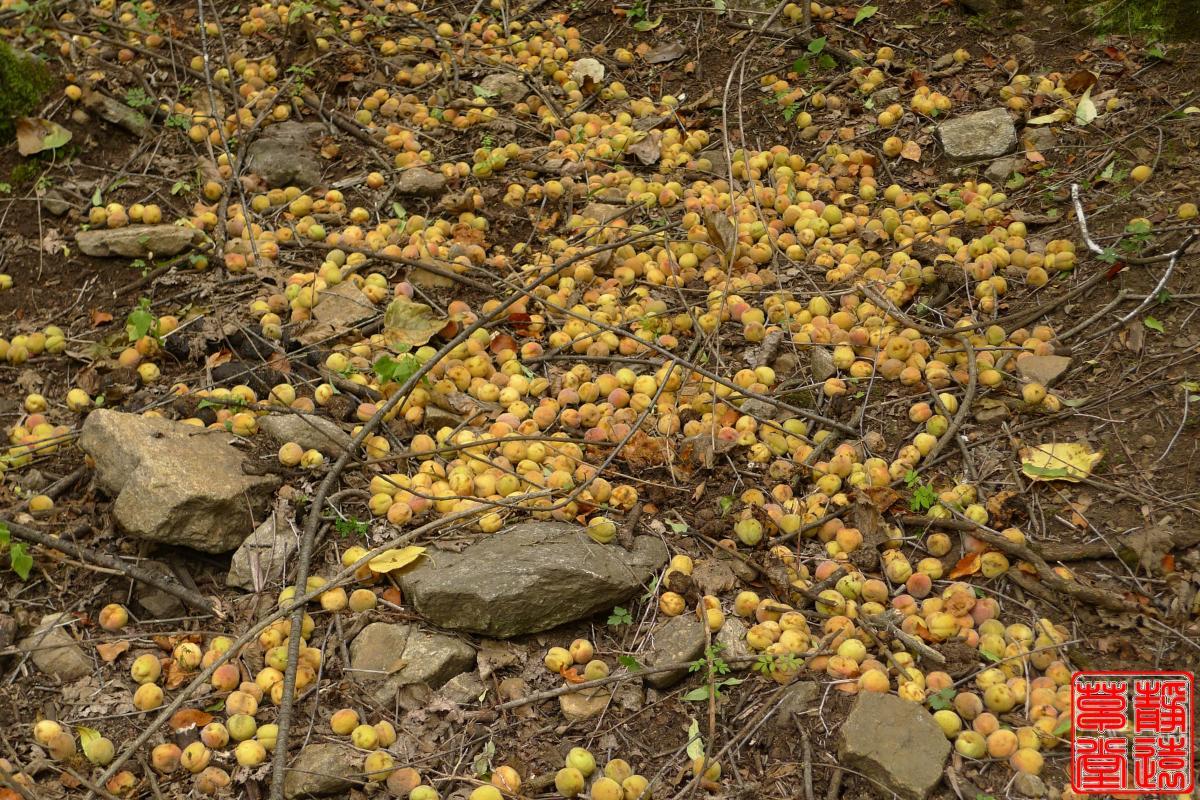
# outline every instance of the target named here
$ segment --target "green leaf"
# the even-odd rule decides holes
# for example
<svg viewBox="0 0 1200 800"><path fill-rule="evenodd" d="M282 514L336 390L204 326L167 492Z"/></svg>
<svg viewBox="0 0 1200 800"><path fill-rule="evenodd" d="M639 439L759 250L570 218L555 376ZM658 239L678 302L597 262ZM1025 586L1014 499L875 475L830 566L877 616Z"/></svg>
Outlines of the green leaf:
<svg viewBox="0 0 1200 800"><path fill-rule="evenodd" d="M386 355L381 356L372 364L372 370L382 383L394 382L403 384L420 369L421 365L418 359L413 354L405 354L398 359L394 359Z"/></svg>
<svg viewBox="0 0 1200 800"><path fill-rule="evenodd" d="M827 37L822 36L814 39L808 44L807 49L810 54L815 55L822 53L827 43Z"/></svg>
<svg viewBox="0 0 1200 800"><path fill-rule="evenodd" d="M705 748L704 742L700 734L699 723L694 719L692 719L688 731L688 744L686 750L689 759L694 760L704 756Z"/></svg>
<svg viewBox="0 0 1200 800"><path fill-rule="evenodd" d="M1156 318L1152 316L1147 316L1143 321L1146 328L1156 331L1164 334L1165 330L1164 324Z"/></svg>
<svg viewBox="0 0 1200 800"><path fill-rule="evenodd" d="M652 20L643 19L638 21L633 24L633 28L638 31L643 32L652 30L658 27L662 21L662 15L659 15L656 19Z"/></svg>
<svg viewBox="0 0 1200 800"><path fill-rule="evenodd" d="M476 97L487 99L496 96L498 92L476 84L471 87Z"/></svg>
<svg viewBox="0 0 1200 800"><path fill-rule="evenodd" d="M929 696L928 703L932 710L937 711L951 708L953 699L956 693L954 687L949 687Z"/></svg>
<svg viewBox="0 0 1200 800"><path fill-rule="evenodd" d="M718 503L722 516L727 515L734 505L734 499L730 496L725 495L718 499Z"/></svg>
<svg viewBox="0 0 1200 800"><path fill-rule="evenodd" d="M1146 48L1145 53L1149 57L1160 60L1165 59L1166 53L1159 44L1155 44Z"/></svg>
<svg viewBox="0 0 1200 800"><path fill-rule="evenodd" d="M100 186L97 186L91 197L91 202L93 207L98 207L103 205L103 201Z"/></svg>
<svg viewBox="0 0 1200 800"><path fill-rule="evenodd" d="M725 0L712 0L712 7L718 15L723 15L727 9L727 5Z"/></svg>
<svg viewBox="0 0 1200 800"><path fill-rule="evenodd" d="M135 342L145 336L154 328L155 318L148 310L147 305L140 305L131 312L127 318L126 325L126 330L129 342Z"/></svg>
<svg viewBox="0 0 1200 800"><path fill-rule="evenodd" d="M688 692L682 696L681 700L693 702L705 701L709 699L709 692L710 686L704 685Z"/></svg>
<svg viewBox="0 0 1200 800"><path fill-rule="evenodd" d="M1070 731L1071 727L1071 719L1069 715L1065 715L1058 723L1052 731L1053 735L1060 738Z"/></svg>
<svg viewBox="0 0 1200 800"><path fill-rule="evenodd" d="M1114 264L1118 259L1118 253L1111 247L1109 247L1104 249L1101 254L1097 255L1097 259L1109 264Z"/></svg>
<svg viewBox="0 0 1200 800"><path fill-rule="evenodd" d="M836 62L834 58L827 53L822 53L818 59L818 66L822 69L829 70L836 66Z"/></svg>
<svg viewBox="0 0 1200 800"><path fill-rule="evenodd" d="M801 57L795 60L792 65L792 71L801 76L805 75L810 71L811 67L810 63L807 58Z"/></svg>
<svg viewBox="0 0 1200 800"><path fill-rule="evenodd" d="M875 15L879 10L877 6L870 5L866 5L859 10L853 22L855 26Z"/></svg>
<svg viewBox="0 0 1200 800"><path fill-rule="evenodd" d="M645 668L635 657L627 655L619 655L617 659L619 664L623 666L631 672L638 672Z"/></svg>
<svg viewBox="0 0 1200 800"><path fill-rule="evenodd" d="M668 520L667 524L675 533L680 534L684 533L690 528L686 522L677 522Z"/></svg>
<svg viewBox="0 0 1200 800"><path fill-rule="evenodd" d="M632 616L629 610L620 606L615 606L612 611L606 623L610 626L618 626L631 624L633 620Z"/></svg>

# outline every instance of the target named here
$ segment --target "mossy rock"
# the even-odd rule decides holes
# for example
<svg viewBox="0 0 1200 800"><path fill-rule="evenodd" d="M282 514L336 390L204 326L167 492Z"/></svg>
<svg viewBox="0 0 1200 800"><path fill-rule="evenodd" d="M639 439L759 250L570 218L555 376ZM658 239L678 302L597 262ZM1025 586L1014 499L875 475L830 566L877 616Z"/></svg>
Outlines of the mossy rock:
<svg viewBox="0 0 1200 800"><path fill-rule="evenodd" d="M29 114L35 110L53 82L46 66L32 56L15 50L5 43L0 41L0 143L6 143L12 140L15 134L16 119Z"/></svg>

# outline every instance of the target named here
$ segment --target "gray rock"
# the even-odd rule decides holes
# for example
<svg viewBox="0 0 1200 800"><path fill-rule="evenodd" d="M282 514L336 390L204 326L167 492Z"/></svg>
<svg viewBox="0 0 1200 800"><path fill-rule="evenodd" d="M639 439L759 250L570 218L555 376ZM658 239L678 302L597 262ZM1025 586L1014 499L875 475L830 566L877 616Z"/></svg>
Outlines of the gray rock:
<svg viewBox="0 0 1200 800"><path fill-rule="evenodd" d="M1024 148L1028 150L1035 150L1044 154L1054 149L1057 144L1057 137L1048 126L1030 126L1023 130L1021 138Z"/></svg>
<svg viewBox="0 0 1200 800"><path fill-rule="evenodd" d="M834 364L831 352L827 349L818 345L814 345L808 348L810 363L810 371L815 382L823 382L836 374L836 368Z"/></svg>
<svg viewBox="0 0 1200 800"><path fill-rule="evenodd" d="M438 197L446 190L447 180L441 173L424 167L410 167L399 173L395 186L396 193L400 195L422 197Z"/></svg>
<svg viewBox="0 0 1200 800"><path fill-rule="evenodd" d="M631 552L614 545L597 545L578 526L556 522L529 522L510 527L469 546L460 553L438 553L398 577L402 590L420 614L439 627L505 638L542 631L613 608L643 589L653 573L667 563L667 549L657 537L638 536Z"/></svg>
<svg viewBox="0 0 1200 800"><path fill-rule="evenodd" d="M789 686L784 690L779 713L779 720L786 720L793 715L799 715L809 710L821 695L821 686L813 681L799 681Z"/></svg>
<svg viewBox="0 0 1200 800"><path fill-rule="evenodd" d="M1041 798L1047 795L1047 787L1045 783L1039 776L1028 773L1017 773L1014 780L1013 787L1015 791L1019 796L1036 798Z"/></svg>
<svg viewBox="0 0 1200 800"><path fill-rule="evenodd" d="M646 667L651 667L679 662L691 662L703 656L706 638L704 625L692 614L686 613L669 619L657 627L653 633L653 648L645 658ZM674 670L647 675L644 680L648 684L658 689L668 688L685 679L689 673L689 668L684 666Z"/></svg>
<svg viewBox="0 0 1200 800"><path fill-rule="evenodd" d="M592 689L576 691L559 697L560 708L565 718L573 722L581 721L598 716L608 707L613 698L613 689L609 687L596 687Z"/></svg>
<svg viewBox="0 0 1200 800"><path fill-rule="evenodd" d="M142 138L150 132L150 123L145 115L113 98L96 91L88 91L83 98L82 104L108 122L123 128L135 136Z"/></svg>
<svg viewBox="0 0 1200 800"><path fill-rule="evenodd" d="M41 205L47 212L56 216L63 216L71 209L72 205L59 191L52 189L43 194L40 200Z"/></svg>
<svg viewBox="0 0 1200 800"><path fill-rule="evenodd" d="M1065 373L1072 363L1070 357L1053 355L1043 356L1029 355L1017 361L1016 368L1020 375L1027 380L1039 383L1045 386L1049 387Z"/></svg>
<svg viewBox="0 0 1200 800"><path fill-rule="evenodd" d="M1035 52L1037 46L1035 41L1027 35L1017 33L1010 36L1009 41L1018 52L1026 54L1031 54Z"/></svg>
<svg viewBox="0 0 1200 800"><path fill-rule="evenodd" d="M225 585L257 592L285 578L288 564L298 546L298 535L284 515L274 512L244 540L233 555Z"/></svg>
<svg viewBox="0 0 1200 800"><path fill-rule="evenodd" d="M998 183L1006 181L1011 175L1019 169L1023 161L1020 157L1008 156L997 159L990 164L985 172L985 177L994 183Z"/></svg>
<svg viewBox="0 0 1200 800"><path fill-rule="evenodd" d="M397 692L406 687L423 685L435 691L455 676L473 667L476 655L471 647L455 637L423 631L410 624L372 623L356 636L350 647L352 679L367 686L375 702L384 707L392 707Z"/></svg>
<svg viewBox="0 0 1200 800"><path fill-rule="evenodd" d="M321 181L321 168L313 144L325 134L321 124L288 121L270 126L247 148L247 168L259 175L272 187L296 186L303 189L318 185Z"/></svg>
<svg viewBox="0 0 1200 800"><path fill-rule="evenodd" d="M480 87L490 96L501 101L509 103L515 103L522 100L531 93L521 76L513 73L501 72L486 75L480 83Z"/></svg>
<svg viewBox="0 0 1200 800"><path fill-rule="evenodd" d="M899 86L892 86L879 89L871 94L876 107L882 107L894 103L899 102L901 95Z"/></svg>
<svg viewBox="0 0 1200 800"><path fill-rule="evenodd" d="M81 251L87 255L97 257L125 257L129 258L166 257L177 255L193 245L202 234L196 229L168 224L134 225L113 229L102 228L76 232L76 241Z"/></svg>
<svg viewBox="0 0 1200 800"><path fill-rule="evenodd" d="M270 414L259 419L259 427L277 443L281 445L287 442L294 442L306 449L315 449L325 453L339 454L350 447L351 436L332 420L312 414L280 413L282 414Z"/></svg>
<svg viewBox="0 0 1200 800"><path fill-rule="evenodd" d="M453 677L442 686L437 694L460 705L471 705L477 703L487 689L477 674L473 672L464 672Z"/></svg>
<svg viewBox="0 0 1200 800"><path fill-rule="evenodd" d="M243 453L230 443L230 435L162 419L99 409L87 416L78 444L95 461L97 485L115 499L113 514L122 529L134 536L161 543L187 546L207 552L220 553L235 549L251 531L254 517L261 518L279 480L274 476L255 476L242 474Z"/></svg>
<svg viewBox="0 0 1200 800"><path fill-rule="evenodd" d="M43 616L37 629L19 643L19 649L30 654L30 659L41 672L57 678L64 683L73 682L95 671L95 665L72 636L67 631L65 626L75 621L71 615L64 613Z"/></svg>
<svg viewBox="0 0 1200 800"><path fill-rule="evenodd" d="M723 626L716 636L716 641L721 647L721 657L729 662L738 659L751 658L753 654L745 640L747 629L743 622L736 617L727 617Z"/></svg>
<svg viewBox="0 0 1200 800"><path fill-rule="evenodd" d="M317 305L312 309L313 323L296 337L304 344L310 345L343 335L348 332L353 325L361 320L374 316L378 311L361 290L348 281L339 284L319 294Z"/></svg>
<svg viewBox="0 0 1200 800"><path fill-rule="evenodd" d="M971 114L944 122L937 129L947 157L960 161L970 161L996 158L1012 152L1017 146L1016 130L1008 111L1003 108L997 108Z"/></svg>
<svg viewBox="0 0 1200 800"><path fill-rule="evenodd" d="M153 587L139 583L135 591L138 603L146 613L148 619L169 619L183 616L186 608L178 597ZM168 565L160 561L147 559L139 563L142 568L155 573L167 580L177 582L176 576Z"/></svg>
<svg viewBox="0 0 1200 800"><path fill-rule="evenodd" d="M843 766L858 770L907 800L925 800L940 782L951 746L932 716L920 705L886 694L867 692L858 695L849 715L840 729L838 759Z"/></svg>
<svg viewBox="0 0 1200 800"><path fill-rule="evenodd" d="M326 796L345 792L352 787L361 783L359 776L362 772L362 756L349 747L335 743L324 743L305 746L285 773L283 795L288 800L297 800L301 798Z"/></svg>

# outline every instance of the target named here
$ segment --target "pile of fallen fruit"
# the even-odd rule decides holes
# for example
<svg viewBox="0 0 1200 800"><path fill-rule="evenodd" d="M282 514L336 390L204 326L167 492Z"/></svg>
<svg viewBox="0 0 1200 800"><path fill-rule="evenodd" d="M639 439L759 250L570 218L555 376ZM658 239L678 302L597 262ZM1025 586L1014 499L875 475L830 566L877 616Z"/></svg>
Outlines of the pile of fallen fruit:
<svg viewBox="0 0 1200 800"><path fill-rule="evenodd" d="M887 10L787 4L743 27L740 51L707 92L664 93L654 73L696 74L668 33L691 19L652 20L643 2L622 10L615 39L573 24L582 12L490 3L426 10L412 2L163 6L110 0L37 9L0 0L0 25L60 59L61 80L36 132L17 126L22 155L47 154L113 127L140 138L134 161L152 147L151 129L198 162L166 193L39 186L37 202L63 201L66 258L125 259L142 270L119 313L31 307L3 322L0 354L20 391L5 416L4 487L5 650L16 684L52 694L14 702L0 759L0 797L347 796L680 798L696 793L800 796L846 784L863 796L1075 796L1066 784L1072 677L1089 633L1071 604L1184 640L1200 609L1186 546L1053 541L1045 517L1073 513L1097 534L1073 486L1110 487L1092 474L1106 455L1069 422L1090 397L1076 370L1128 309L1103 294L1115 261L1169 265L1163 285L1195 237L1196 204L1162 195L1157 211L1120 219L1137 251L1092 240L1079 185L1054 216L1032 211L1033 185L1080 183L1042 167L1058 139L1118 129L1137 104L1082 70L1040 70L961 47L928 59L888 41ZM747 73L747 52L778 45L764 19L803 44L804 57ZM1119 582L1141 566L1176 589L1150 598ZM742 130L743 93L782 129ZM1117 175L1105 179L1150 186L1157 170L1142 162ZM1066 564L1105 557L1120 566L1085 577ZM99 585L65 598L81 564ZM41 580L50 594L26 604L22 587ZM16 293L36 268L3 278ZM1141 330L1147 301L1122 320Z"/></svg>

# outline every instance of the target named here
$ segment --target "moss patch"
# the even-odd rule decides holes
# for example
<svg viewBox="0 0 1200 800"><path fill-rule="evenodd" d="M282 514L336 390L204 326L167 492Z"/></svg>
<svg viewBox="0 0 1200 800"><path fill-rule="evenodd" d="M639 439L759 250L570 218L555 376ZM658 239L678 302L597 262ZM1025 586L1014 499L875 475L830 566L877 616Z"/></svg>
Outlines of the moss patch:
<svg viewBox="0 0 1200 800"><path fill-rule="evenodd" d="M0 41L0 143L11 141L15 133L15 121L19 117L28 115L36 108L51 85L51 77L45 66L34 58L12 48Z"/></svg>

